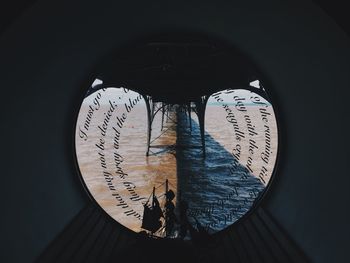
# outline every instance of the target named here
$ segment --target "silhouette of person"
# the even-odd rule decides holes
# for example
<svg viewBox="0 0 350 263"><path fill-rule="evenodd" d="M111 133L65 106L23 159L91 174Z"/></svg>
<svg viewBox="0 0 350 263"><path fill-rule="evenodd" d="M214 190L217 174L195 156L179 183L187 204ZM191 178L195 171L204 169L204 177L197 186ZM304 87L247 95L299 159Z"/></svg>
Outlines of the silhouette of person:
<svg viewBox="0 0 350 263"><path fill-rule="evenodd" d="M171 201L174 199L175 195L173 191L169 189L165 195L166 195L165 211L166 211L165 215L166 223L166 236L170 236L170 235L172 232L175 222L177 222L176 216L174 210L175 212L175 206L173 202Z"/></svg>

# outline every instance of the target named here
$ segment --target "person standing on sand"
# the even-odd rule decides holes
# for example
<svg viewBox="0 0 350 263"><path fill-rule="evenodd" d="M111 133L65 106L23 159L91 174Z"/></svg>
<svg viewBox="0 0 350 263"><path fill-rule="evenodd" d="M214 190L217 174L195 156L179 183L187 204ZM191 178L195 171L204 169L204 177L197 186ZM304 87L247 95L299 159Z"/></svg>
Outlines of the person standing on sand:
<svg viewBox="0 0 350 263"><path fill-rule="evenodd" d="M168 190L166 194L165 212L166 226L165 225L166 232L166 236L168 237L171 235L175 222L177 222L177 219L174 210L175 210L175 206L173 202L171 201L174 199L175 195L173 191L172 190Z"/></svg>

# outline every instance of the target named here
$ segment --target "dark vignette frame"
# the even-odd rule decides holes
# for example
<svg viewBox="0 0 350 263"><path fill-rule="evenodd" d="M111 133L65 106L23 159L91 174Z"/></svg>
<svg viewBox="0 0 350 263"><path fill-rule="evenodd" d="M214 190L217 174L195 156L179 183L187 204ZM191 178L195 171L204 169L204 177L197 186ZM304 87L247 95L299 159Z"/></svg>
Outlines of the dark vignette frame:
<svg viewBox="0 0 350 263"><path fill-rule="evenodd" d="M192 35L206 40L210 40L215 43L219 43L240 55L248 62L264 90L267 97L272 106L276 120L277 136L277 151L275 163L270 179L265 188L259 194L248 211L241 217L229 226L212 234L213 238L225 232L230 231L246 221L257 209L265 204L269 197L268 193L273 191L278 183L278 174L284 165L284 159L281 153L285 152L286 144L286 126L282 119L283 113L282 108L278 103L278 93L269 77L264 73L262 69L258 68L251 57L246 52L242 52L239 48L235 47L230 41L206 32L195 32L184 29L179 30L175 30L163 31L132 38L127 41L120 46L115 48L112 52L108 52L105 56L99 59L95 65L82 81L80 87L77 91L76 97L73 101L78 102L71 106L74 110L70 117L73 122L69 125L71 131L70 144L72 148L70 152L73 156L74 168L78 174L78 179L82 185L85 192L92 203L115 224L123 230L136 238L138 234L120 223L109 215L98 203L89 191L81 173L77 160L75 135L77 122L78 117L82 103L85 98L89 88L98 75L100 66L105 62L108 57L111 57L126 48L132 48L138 46L134 43L144 43L148 40L165 34L169 35L190 36ZM100 84L98 89L93 92L103 88L122 88L111 85L106 85ZM144 94L136 89L125 87L127 89L138 93L145 98ZM215 89L212 94L216 92L226 90L224 88ZM243 89L248 90L243 87L233 87L229 89Z"/></svg>

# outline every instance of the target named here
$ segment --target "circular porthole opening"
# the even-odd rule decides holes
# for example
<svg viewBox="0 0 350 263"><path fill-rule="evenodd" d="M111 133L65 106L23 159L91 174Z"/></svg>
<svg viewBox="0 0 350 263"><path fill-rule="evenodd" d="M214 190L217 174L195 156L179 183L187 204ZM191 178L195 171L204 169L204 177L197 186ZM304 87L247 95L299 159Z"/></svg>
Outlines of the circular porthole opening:
<svg viewBox="0 0 350 263"><path fill-rule="evenodd" d="M154 37L122 49L110 56L96 70L96 78L87 89L78 114L75 131L75 151L82 181L93 199L115 220L132 231L156 237L177 238L187 240L204 233L210 235L222 230L233 224L253 209L268 186L275 167L278 150L278 133L277 122L272 102L258 73L245 56L219 41L200 36L174 34Z"/></svg>

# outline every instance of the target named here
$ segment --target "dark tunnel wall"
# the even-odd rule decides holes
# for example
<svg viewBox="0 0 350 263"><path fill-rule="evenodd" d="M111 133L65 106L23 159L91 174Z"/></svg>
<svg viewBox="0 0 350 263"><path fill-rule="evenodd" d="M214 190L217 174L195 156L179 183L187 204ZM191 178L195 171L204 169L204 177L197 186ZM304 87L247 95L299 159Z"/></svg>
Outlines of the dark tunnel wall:
<svg viewBox="0 0 350 263"><path fill-rule="evenodd" d="M317 7L306 1L299 3L292 1L241 1L237 2L183 1L168 3L164 1L97 1L39 1L22 15L0 38L0 64L2 95L2 151L2 171L1 262L32 262L47 245L84 206L89 201L79 182L73 159L72 137L76 111L83 93L92 77L89 73L101 57L136 37L171 29L183 29L206 33L225 39L250 56L265 75L279 110L282 129L282 143L281 160L275 180L265 201L264 205L313 262L346 262L346 249L350 241L348 224L350 217L347 209L350 182L347 167L349 126L347 122L349 89L350 43L348 36Z"/></svg>

